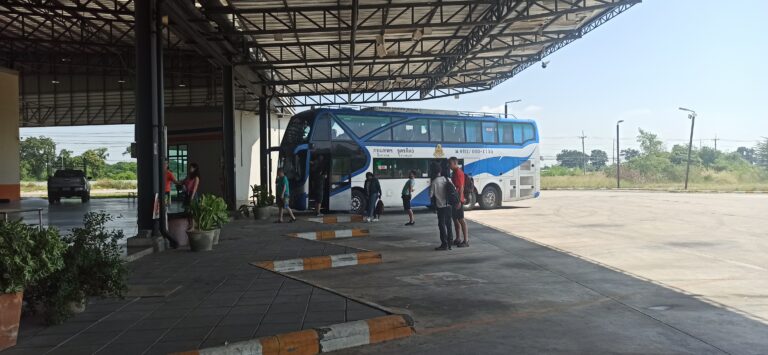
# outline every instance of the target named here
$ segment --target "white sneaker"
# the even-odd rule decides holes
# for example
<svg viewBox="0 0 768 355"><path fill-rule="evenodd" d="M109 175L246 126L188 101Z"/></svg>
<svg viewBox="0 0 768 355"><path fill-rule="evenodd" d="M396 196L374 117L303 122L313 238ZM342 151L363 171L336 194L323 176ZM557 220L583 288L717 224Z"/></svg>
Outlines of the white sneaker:
<svg viewBox="0 0 768 355"><path fill-rule="evenodd" d="M364 220L365 223L367 223L371 222L371 219L369 217L365 217Z"/></svg>
<svg viewBox="0 0 768 355"><path fill-rule="evenodd" d="M317 212L316 217L322 217L325 215L322 213L318 213Z"/></svg>
<svg viewBox="0 0 768 355"><path fill-rule="evenodd" d="M373 222L379 222L379 220L380 219L377 218L373 219Z"/></svg>

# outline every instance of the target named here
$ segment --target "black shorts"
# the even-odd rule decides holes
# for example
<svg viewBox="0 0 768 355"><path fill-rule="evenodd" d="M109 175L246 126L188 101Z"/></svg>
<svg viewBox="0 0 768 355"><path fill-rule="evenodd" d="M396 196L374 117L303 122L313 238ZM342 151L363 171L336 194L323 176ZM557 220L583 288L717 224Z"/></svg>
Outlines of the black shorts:
<svg viewBox="0 0 768 355"><path fill-rule="evenodd" d="M407 211L411 209L411 196L402 195L403 205L403 207L405 211Z"/></svg>
<svg viewBox="0 0 768 355"><path fill-rule="evenodd" d="M277 197L276 199L276 203L278 208L284 208L288 207L288 205L286 199L283 197Z"/></svg>
<svg viewBox="0 0 768 355"><path fill-rule="evenodd" d="M463 207L461 207L458 209L457 209L454 207L452 207L452 219L455 220L464 219L464 212Z"/></svg>

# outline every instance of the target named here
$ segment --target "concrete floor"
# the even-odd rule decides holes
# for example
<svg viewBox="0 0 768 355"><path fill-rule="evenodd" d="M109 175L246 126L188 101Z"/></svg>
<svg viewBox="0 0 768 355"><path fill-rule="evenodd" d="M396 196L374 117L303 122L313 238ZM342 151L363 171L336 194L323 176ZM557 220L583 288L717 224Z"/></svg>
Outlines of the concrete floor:
<svg viewBox="0 0 768 355"><path fill-rule="evenodd" d="M345 354L584 353L607 353L768 354L768 324L763 316L768 295L765 248L765 225L760 223L768 196L603 192L548 192L539 200L520 202L501 210L468 212L467 217L496 227L471 222L472 247L444 252L432 251L437 244L435 216L419 212L416 227L402 227L405 215L388 213L380 224L373 224L371 238L342 241L346 245L382 252L385 263L354 268L295 273L298 277L352 296L411 313L416 321L417 335L408 339L341 352ZM558 247L543 245L539 238Z"/></svg>
<svg viewBox="0 0 768 355"><path fill-rule="evenodd" d="M768 223L768 195L722 194L684 194L598 191L592 192L546 191L540 199L513 203L501 210L469 212L472 247L444 252L431 250L438 242L434 215L421 210L417 215L417 226L403 227L406 217L400 212L387 212L379 224L347 224L371 228L371 237L334 241L340 245L382 252L384 264L294 273L298 277L342 293L412 314L416 322L417 335L407 339L340 352L348 354L581 353L609 353L768 354ZM120 207L121 201L105 201L105 207ZM52 214L70 209L51 209Z"/></svg>
<svg viewBox="0 0 768 355"><path fill-rule="evenodd" d="M521 237L616 269L634 276L652 281L736 310L768 324L768 194L680 194L641 192L581 191L547 191L541 199L513 204L521 209L473 212L467 216L476 221Z"/></svg>

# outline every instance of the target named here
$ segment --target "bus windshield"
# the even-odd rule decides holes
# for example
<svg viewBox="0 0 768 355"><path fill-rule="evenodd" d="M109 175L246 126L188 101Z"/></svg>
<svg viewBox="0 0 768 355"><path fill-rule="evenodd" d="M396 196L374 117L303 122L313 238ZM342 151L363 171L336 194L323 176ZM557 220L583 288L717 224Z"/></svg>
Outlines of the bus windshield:
<svg viewBox="0 0 768 355"><path fill-rule="evenodd" d="M300 144L307 143L310 137L312 124L314 120L314 113L309 111L301 113L291 118L290 122L286 128L282 142L282 145L287 146L294 146Z"/></svg>

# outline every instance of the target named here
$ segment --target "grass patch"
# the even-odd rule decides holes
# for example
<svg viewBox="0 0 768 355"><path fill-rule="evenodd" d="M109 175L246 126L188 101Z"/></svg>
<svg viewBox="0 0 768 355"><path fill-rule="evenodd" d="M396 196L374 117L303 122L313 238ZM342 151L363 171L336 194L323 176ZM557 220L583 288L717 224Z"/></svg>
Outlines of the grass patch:
<svg viewBox="0 0 768 355"><path fill-rule="evenodd" d="M615 177L611 178L602 173L592 173L585 175L563 176L541 176L541 189L610 189L616 187L616 181ZM744 181L724 173L717 173L717 176L713 176L708 179L699 179L689 182L689 190L738 191L768 191L768 181ZM621 188L655 189L662 190L683 190L684 186L684 182L658 182L638 183L627 180L621 180Z"/></svg>

